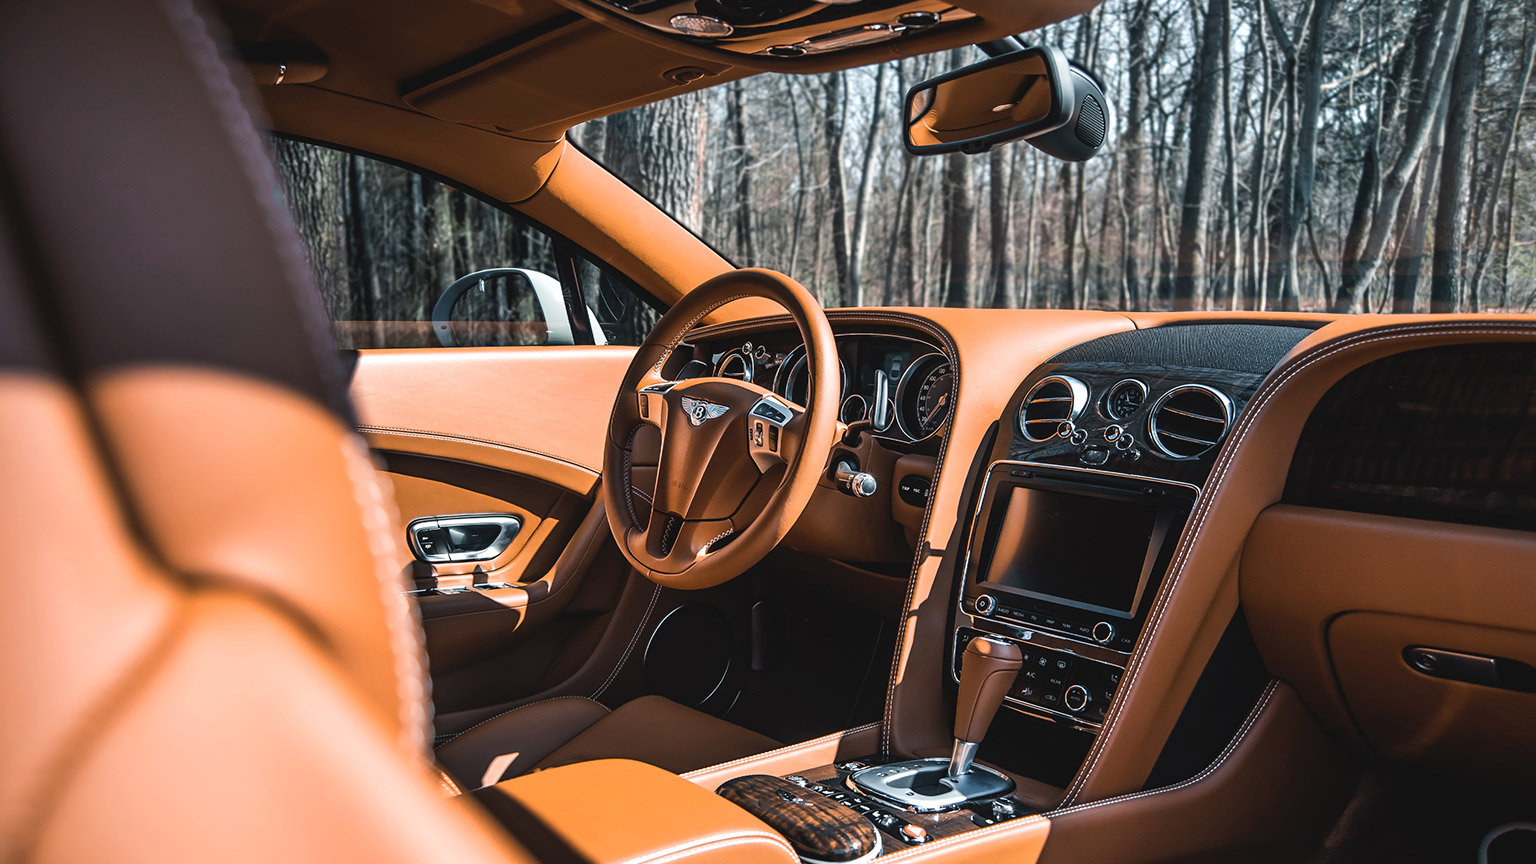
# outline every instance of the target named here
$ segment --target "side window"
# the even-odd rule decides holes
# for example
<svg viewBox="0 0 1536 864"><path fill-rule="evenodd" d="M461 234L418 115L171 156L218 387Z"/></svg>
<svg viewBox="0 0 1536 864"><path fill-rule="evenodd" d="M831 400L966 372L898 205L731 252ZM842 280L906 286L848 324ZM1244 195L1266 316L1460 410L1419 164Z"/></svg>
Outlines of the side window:
<svg viewBox="0 0 1536 864"><path fill-rule="evenodd" d="M346 349L593 344L639 344L655 322L657 312L635 285L517 215L429 177L377 159L304 142L274 138L274 155L285 196L303 241L339 346ZM585 298L585 316L576 311L575 297Z"/></svg>

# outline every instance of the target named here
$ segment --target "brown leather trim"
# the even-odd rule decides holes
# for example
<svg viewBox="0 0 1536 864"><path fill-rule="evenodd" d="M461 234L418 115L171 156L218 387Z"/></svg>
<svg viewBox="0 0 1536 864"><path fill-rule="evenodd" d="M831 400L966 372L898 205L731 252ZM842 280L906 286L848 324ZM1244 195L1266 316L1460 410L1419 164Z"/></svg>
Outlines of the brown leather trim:
<svg viewBox="0 0 1536 864"><path fill-rule="evenodd" d="M1357 316L1328 325L1302 341L1261 386L1226 439L1192 516L1120 688L1084 764L1068 789L1064 804L1078 803L1135 791L1144 782L1221 631L1210 622L1224 619L1237 600L1237 560L1245 536L1260 511L1279 499L1299 432L1317 399L1344 374L1373 359L1412 348L1463 341L1501 341L1536 338L1536 320L1530 316L1490 319L1467 316L1421 316L1407 320L1385 316Z"/></svg>
<svg viewBox="0 0 1536 864"><path fill-rule="evenodd" d="M1210 766L1189 780L1167 787L1123 795L1049 812L1053 830L1040 861L1079 864L1132 864L1174 861L1297 861L1311 856L1350 796L1357 770L1312 718L1296 695L1285 683L1273 679L1230 743Z"/></svg>
<svg viewBox="0 0 1536 864"><path fill-rule="evenodd" d="M1536 533L1283 505L1269 506L1255 521L1242 552L1242 598L1256 641L1269 669L1290 681L1325 728L1369 757L1435 765L1462 773L1474 771L1521 775L1536 769L1536 754L1527 743L1536 718L1536 696L1433 677L1411 670L1401 652L1415 645L1508 658L1536 666L1536 595L1529 578L1536 555Z"/></svg>
<svg viewBox="0 0 1536 864"><path fill-rule="evenodd" d="M600 474L597 469L551 455L505 443L443 433L360 425L359 429L373 450L410 453L486 466L529 477L567 488L582 495L589 495L595 490Z"/></svg>

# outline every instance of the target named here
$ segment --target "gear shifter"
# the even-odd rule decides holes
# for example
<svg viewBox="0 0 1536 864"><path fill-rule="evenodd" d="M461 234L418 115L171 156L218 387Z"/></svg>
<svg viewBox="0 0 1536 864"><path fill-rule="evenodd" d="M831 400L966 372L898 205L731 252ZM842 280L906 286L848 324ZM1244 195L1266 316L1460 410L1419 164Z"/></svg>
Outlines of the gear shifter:
<svg viewBox="0 0 1536 864"><path fill-rule="evenodd" d="M971 801L1002 796L1014 790L1013 780L993 770L973 764L977 749L1022 666L1022 653L1015 644L979 636L968 643L962 659L952 755L949 760L934 758L913 760L859 770L850 779L860 789L922 812L950 809Z"/></svg>
<svg viewBox="0 0 1536 864"><path fill-rule="evenodd" d="M953 780L972 771L975 754L1004 698L1022 667L1022 651L1013 643L979 637L969 642L963 655L954 729L955 741L947 775Z"/></svg>

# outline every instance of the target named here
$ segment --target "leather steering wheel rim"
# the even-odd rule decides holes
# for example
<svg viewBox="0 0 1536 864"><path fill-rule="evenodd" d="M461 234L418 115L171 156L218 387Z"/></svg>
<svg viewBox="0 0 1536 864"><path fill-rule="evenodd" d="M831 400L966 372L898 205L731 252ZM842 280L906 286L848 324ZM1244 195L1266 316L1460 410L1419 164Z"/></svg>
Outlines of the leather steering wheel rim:
<svg viewBox="0 0 1536 864"><path fill-rule="evenodd" d="M604 456L602 494L610 527L623 555L644 576L665 588L707 589L736 577L758 562L787 535L814 495L836 436L840 378L836 346L826 315L817 299L794 279L774 271L752 268L732 271L713 278L689 292L660 319L626 370L610 419ZM672 353L701 319L726 304L746 298L766 298L788 311L805 345L809 376L808 405L801 407L755 384L722 378L700 378L670 383L661 373ZM635 505L633 469L636 435L647 425L660 428L662 440L650 513L643 518ZM745 449L759 475L730 516L721 516L734 497L734 489L753 477L739 462ZM731 482L710 484L708 475L718 466ZM682 464L704 454L704 465ZM789 414L781 424L774 416Z"/></svg>

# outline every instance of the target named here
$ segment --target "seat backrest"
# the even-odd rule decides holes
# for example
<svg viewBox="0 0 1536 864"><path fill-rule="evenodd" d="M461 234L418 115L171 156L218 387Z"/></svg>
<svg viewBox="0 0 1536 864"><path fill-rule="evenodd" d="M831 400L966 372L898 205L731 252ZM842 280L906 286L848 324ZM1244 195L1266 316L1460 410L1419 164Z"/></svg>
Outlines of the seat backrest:
<svg viewBox="0 0 1536 864"><path fill-rule="evenodd" d="M497 828L440 795L425 758L429 724L419 625L402 591L404 559L391 501L354 430L338 359L246 98L200 14L185 0L0 2L0 489L6 594L0 608L0 860L445 861L526 859Z"/></svg>

